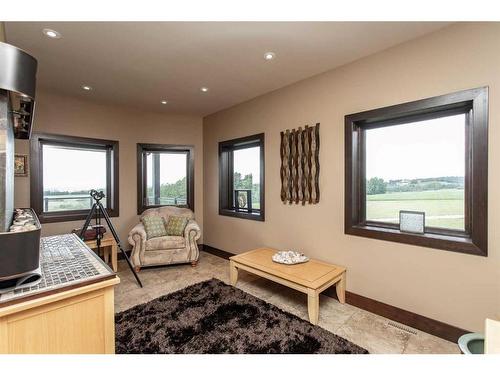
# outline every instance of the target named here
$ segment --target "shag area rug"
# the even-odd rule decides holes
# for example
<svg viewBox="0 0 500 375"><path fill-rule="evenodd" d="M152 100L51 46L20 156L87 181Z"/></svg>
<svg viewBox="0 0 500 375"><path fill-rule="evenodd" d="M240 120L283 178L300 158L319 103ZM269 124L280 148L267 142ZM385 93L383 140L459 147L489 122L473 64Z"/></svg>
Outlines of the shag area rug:
<svg viewBox="0 0 500 375"><path fill-rule="evenodd" d="M116 315L116 353L247 353L327 353L360 354L368 353L366 350L324 329L278 308L239 289L228 285L217 279L211 279L131 308Z"/></svg>

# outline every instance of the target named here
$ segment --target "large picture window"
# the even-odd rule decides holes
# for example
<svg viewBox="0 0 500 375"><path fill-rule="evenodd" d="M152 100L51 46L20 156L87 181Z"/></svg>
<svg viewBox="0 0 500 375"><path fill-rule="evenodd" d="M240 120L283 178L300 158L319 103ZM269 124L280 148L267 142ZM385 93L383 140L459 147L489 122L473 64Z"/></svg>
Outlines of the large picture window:
<svg viewBox="0 0 500 375"><path fill-rule="evenodd" d="M31 140L31 205L35 210L42 222L52 222L85 219L93 202L88 192L93 189L103 191L106 197L103 204L107 209L110 216L118 216L118 142L105 140L45 134L35 134Z"/></svg>
<svg viewBox="0 0 500 375"><path fill-rule="evenodd" d="M487 88L480 88L346 116L346 192L345 233L479 255L487 255ZM425 214L424 234L408 233L399 229L400 211L413 211Z"/></svg>
<svg viewBox="0 0 500 375"><path fill-rule="evenodd" d="M145 209L162 206L171 206L186 207L194 210L194 155L192 146L167 145L149 144L138 144L137 154L138 176L138 214L141 214Z"/></svg>
<svg viewBox="0 0 500 375"><path fill-rule="evenodd" d="M366 188L365 193L366 221L376 223L397 224L399 220L399 210L407 210L426 212L425 220L428 232L434 228L443 228L465 233L465 166L467 162L465 148L466 114L459 114L432 119L365 130L366 148Z"/></svg>
<svg viewBox="0 0 500 375"><path fill-rule="evenodd" d="M219 214L224 215L263 221L265 218L264 195L264 133L222 142L219 143Z"/></svg>

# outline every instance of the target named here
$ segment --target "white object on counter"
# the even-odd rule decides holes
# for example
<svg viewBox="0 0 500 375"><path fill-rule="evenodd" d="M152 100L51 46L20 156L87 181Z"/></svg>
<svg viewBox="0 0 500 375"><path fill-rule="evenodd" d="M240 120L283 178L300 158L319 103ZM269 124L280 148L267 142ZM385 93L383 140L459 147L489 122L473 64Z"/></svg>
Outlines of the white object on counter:
<svg viewBox="0 0 500 375"><path fill-rule="evenodd" d="M11 232L22 232L35 230L39 229L37 228L35 219L29 210L17 209L16 208L13 222L9 230Z"/></svg>

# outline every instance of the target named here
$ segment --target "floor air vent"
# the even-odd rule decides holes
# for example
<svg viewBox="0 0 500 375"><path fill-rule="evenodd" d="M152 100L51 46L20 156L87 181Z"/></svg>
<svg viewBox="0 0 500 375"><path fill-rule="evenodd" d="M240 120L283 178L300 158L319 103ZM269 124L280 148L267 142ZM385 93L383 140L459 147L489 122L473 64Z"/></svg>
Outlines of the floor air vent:
<svg viewBox="0 0 500 375"><path fill-rule="evenodd" d="M394 322L388 322L387 324L392 327L396 328L405 332L415 335L417 335L417 331L410 328L401 324Z"/></svg>

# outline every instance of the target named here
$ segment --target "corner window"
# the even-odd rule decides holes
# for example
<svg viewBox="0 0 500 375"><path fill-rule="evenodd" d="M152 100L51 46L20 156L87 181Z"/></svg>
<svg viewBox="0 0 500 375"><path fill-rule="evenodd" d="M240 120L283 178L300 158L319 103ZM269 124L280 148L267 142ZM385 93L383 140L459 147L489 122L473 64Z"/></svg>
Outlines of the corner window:
<svg viewBox="0 0 500 375"><path fill-rule="evenodd" d="M219 143L219 214L223 215L262 221L265 221L264 192L264 133L222 142Z"/></svg>
<svg viewBox="0 0 500 375"><path fill-rule="evenodd" d="M118 142L96 139L45 134L35 134L31 140L31 204L42 222L55 222L85 219L93 203L88 191L93 189L103 191L106 197L103 204L107 209L110 216L118 216Z"/></svg>
<svg viewBox="0 0 500 375"><path fill-rule="evenodd" d="M346 116L346 152L345 233L349 234L479 255L487 256L487 129L488 93L486 88L480 88ZM400 211L411 211L425 214L423 233L409 233L400 228Z"/></svg>
<svg viewBox="0 0 500 375"><path fill-rule="evenodd" d="M189 208L194 211L194 154L192 146L169 145L145 144L138 144L137 155L138 178L137 180L138 202L138 214L149 208L164 206L175 206Z"/></svg>

